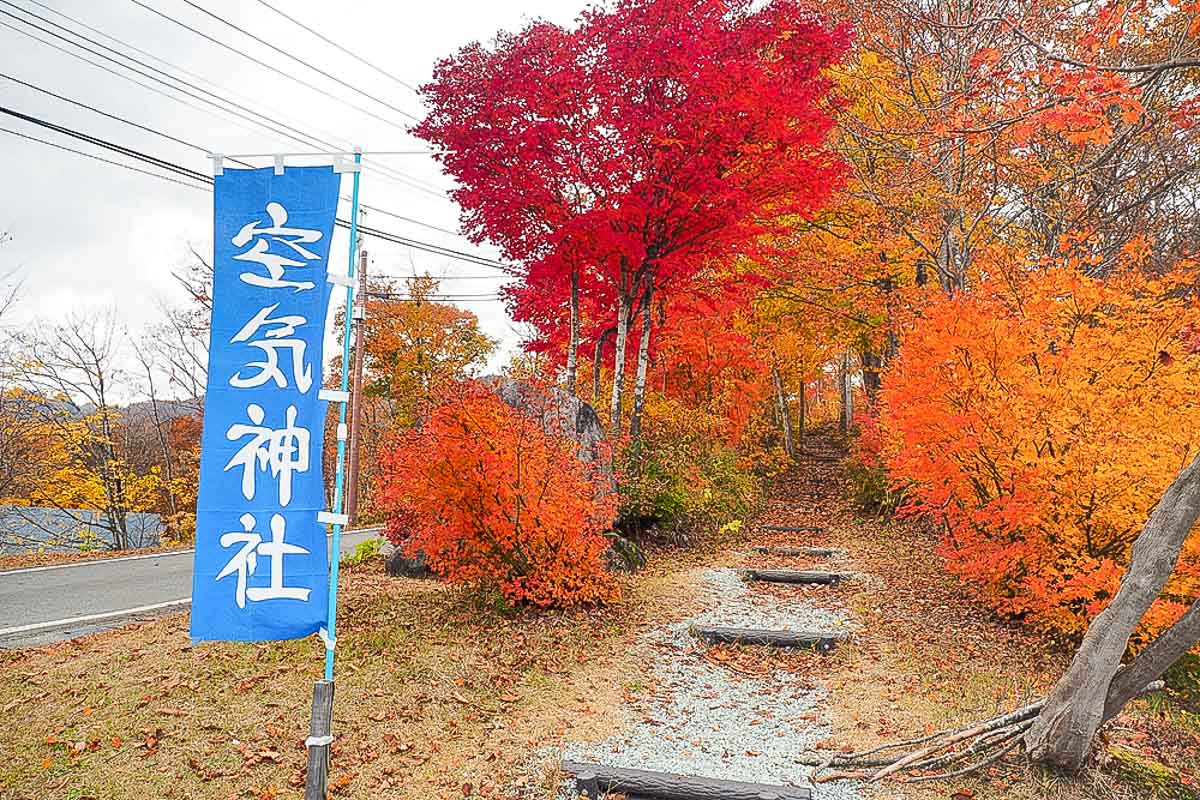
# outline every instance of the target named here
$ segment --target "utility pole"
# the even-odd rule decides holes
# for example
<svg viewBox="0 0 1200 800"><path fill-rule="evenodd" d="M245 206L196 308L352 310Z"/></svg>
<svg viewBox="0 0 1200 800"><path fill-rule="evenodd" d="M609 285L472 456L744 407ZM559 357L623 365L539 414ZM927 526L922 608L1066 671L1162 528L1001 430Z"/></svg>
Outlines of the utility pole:
<svg viewBox="0 0 1200 800"><path fill-rule="evenodd" d="M359 487L360 422L362 402L362 384L366 346L367 260L367 253L364 249L360 255L358 300L353 309L353 321L355 333L355 359L351 393L351 418L348 463L348 482L347 515L352 526L356 521Z"/></svg>

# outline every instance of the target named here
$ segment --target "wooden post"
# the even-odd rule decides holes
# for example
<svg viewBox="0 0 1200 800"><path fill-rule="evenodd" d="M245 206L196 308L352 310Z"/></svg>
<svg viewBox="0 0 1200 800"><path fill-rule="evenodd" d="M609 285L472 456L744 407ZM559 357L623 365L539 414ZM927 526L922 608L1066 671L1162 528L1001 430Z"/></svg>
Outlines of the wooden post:
<svg viewBox="0 0 1200 800"><path fill-rule="evenodd" d="M347 515L352 526L355 522L358 502L360 450L360 422L362 411L362 385L366 345L367 267L368 263L366 250L361 250L360 257L359 288L358 302L353 309L355 345L350 414L351 418L348 448L348 460Z"/></svg>
<svg viewBox="0 0 1200 800"><path fill-rule="evenodd" d="M314 685L309 739L306 743L308 756L305 795L305 800L326 800L329 769L330 765L330 754L334 682L327 680L317 680Z"/></svg>

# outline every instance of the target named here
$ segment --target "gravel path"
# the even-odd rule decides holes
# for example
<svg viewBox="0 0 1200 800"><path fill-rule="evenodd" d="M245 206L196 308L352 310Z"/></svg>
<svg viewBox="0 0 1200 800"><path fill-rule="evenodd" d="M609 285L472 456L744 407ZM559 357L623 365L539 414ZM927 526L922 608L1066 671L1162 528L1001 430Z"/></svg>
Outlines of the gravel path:
<svg viewBox="0 0 1200 800"><path fill-rule="evenodd" d="M624 711L627 724L621 733L597 743L568 743L559 753L565 759L609 765L725 779L805 786L812 769L795 764L794 756L830 734L822 709L826 703L827 691L785 671L765 676L744 675L710 664L696 654L700 646L688 630L694 625L723 625L740 627L852 632L856 627L843 611L817 607L804 600L783 601L747 586L733 569L705 570L698 575L704 611L687 620L658 628L644 636L638 647L645 653L647 687ZM813 790L816 800L855 800L860 795L853 783L821 784Z"/></svg>

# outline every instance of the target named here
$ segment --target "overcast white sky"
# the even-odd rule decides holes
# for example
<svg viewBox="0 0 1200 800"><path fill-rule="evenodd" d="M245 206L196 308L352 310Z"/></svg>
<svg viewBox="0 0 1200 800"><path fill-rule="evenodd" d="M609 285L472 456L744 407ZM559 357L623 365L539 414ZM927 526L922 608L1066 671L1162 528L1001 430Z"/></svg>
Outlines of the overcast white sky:
<svg viewBox="0 0 1200 800"><path fill-rule="evenodd" d="M0 250L0 275L15 267L23 286L18 313L24 322L114 304L133 332L158 318L157 301L184 301L170 271L189 261L188 244L211 255L211 195L30 142L0 131L0 159L5 189L0 195L0 228L13 236ZM16 5L124 52L124 48L45 9L52 8L206 79L225 96L277 116L292 126L345 146L360 145L369 150L426 149L402 130L408 119L309 71L178 0L141 0L146 4L291 74L398 122L399 128L374 119L254 64L125 0L2 0L0 11L20 16ZM497 30L518 28L534 17L568 24L586 4L581 0L445 0L428 2L267 0L279 8L415 86L427 81L436 60L475 40L490 40ZM220 153L290 152L312 149L222 113L190 107L103 71L0 25L0 72ZM253 0L194 0L196 4L419 117L423 115L418 96L304 31ZM105 118L0 78L0 105L82 131L208 173L212 165L200 152ZM405 275L415 269L446 277L442 292L492 293L500 284L497 271L367 238L374 273ZM451 202L367 170L362 179L362 202L444 228L457 229L458 208ZM365 223L411 238L496 257L494 250L474 246L462 238L375 213L366 214ZM499 302L460 302L479 316L483 330L505 342L492 367L503 363L519 339ZM122 162L129 159L0 113L0 126ZM387 157L386 164L443 190L451 184L428 156ZM336 231L330 269L345 271L347 233ZM0 23L30 31L70 51L81 52L0 12ZM168 70L163 64L132 52L139 59ZM42 21L33 23L63 33Z"/></svg>

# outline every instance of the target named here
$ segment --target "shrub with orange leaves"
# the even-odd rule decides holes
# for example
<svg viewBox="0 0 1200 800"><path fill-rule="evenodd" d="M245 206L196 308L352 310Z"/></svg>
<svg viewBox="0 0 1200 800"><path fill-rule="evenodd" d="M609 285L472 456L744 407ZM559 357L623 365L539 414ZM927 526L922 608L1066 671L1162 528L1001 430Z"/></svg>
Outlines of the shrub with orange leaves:
<svg viewBox="0 0 1200 800"><path fill-rule="evenodd" d="M1096 280L1066 269L1051 269L1008 280L986 281L977 291L933 300L906 331L899 356L886 374L879 409L883 454L894 482L908 491L908 504L946 527L942 551L951 569L978 585L997 609L1047 630L1077 636L1114 595L1128 562L1131 546L1157 499L1198 447L1200 357L1195 332L1200 330L1200 309L1194 297L1195 273L1152 278L1127 273ZM1184 548L1173 579L1143 623L1140 638L1163 630L1200 594L1200 536L1194 533Z"/></svg>
<svg viewBox="0 0 1200 800"><path fill-rule="evenodd" d="M538 422L511 408L483 386L464 386L455 397L435 405L422 425L401 435L384 459L382 501L389 518L389 536L412 552L423 551L431 568L451 582L499 592L509 603L551 607L608 602L616 598L617 589L602 560L608 543L603 533L615 516L615 495L597 496L586 465L578 459L573 442L544 431Z"/></svg>

